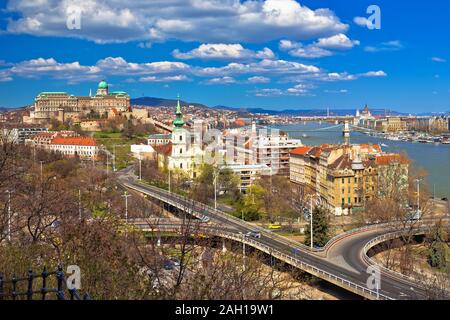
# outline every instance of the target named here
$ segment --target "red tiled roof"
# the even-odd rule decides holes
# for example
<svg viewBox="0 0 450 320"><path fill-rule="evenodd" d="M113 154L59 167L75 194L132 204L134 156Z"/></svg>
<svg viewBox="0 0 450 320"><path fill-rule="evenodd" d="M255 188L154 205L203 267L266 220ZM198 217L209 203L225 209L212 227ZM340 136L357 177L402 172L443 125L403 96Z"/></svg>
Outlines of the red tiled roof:
<svg viewBox="0 0 450 320"><path fill-rule="evenodd" d="M403 156L399 154L387 154L383 155L380 155L376 157L376 164L379 165L387 165L393 162L398 162L403 164L407 164L408 162L408 160Z"/></svg>
<svg viewBox="0 0 450 320"><path fill-rule="evenodd" d="M66 137L68 138L62 137L58 137L54 139L53 139L51 143L51 144L56 145L72 145L91 146L95 146L97 145L96 140L90 137Z"/></svg>
<svg viewBox="0 0 450 320"><path fill-rule="evenodd" d="M291 151L291 154L298 155L304 155L311 150L311 147L307 146L301 146L303 147L299 147Z"/></svg>

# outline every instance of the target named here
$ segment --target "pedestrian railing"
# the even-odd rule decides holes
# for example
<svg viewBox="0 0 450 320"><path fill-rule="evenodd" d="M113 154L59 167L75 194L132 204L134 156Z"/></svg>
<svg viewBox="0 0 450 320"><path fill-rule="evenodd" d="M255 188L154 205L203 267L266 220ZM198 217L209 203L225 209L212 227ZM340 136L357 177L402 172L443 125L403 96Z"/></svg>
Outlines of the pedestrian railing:
<svg viewBox="0 0 450 320"><path fill-rule="evenodd" d="M31 269L28 270L26 277L19 277L15 274L12 275L11 279L6 279L4 275L0 273L0 300L34 300L32 299L46 300L52 296L58 300L90 300L89 294L86 294L81 297L78 291L74 289L67 288L66 279L62 267L58 267L55 271L48 271L45 267L41 273L36 273ZM51 281L56 287L49 287Z"/></svg>

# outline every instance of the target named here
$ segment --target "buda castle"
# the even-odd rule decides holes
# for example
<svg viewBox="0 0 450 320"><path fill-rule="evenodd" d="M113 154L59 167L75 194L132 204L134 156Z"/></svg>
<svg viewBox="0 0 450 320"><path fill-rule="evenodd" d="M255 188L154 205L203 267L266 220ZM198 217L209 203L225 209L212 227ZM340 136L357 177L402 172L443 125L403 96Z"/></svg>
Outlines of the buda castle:
<svg viewBox="0 0 450 320"><path fill-rule="evenodd" d="M62 122L69 120L77 121L88 114L97 114L100 116L107 115L113 108L117 112L125 112L130 111L130 97L126 92L120 91L109 92L108 85L103 79L99 84L95 95L83 96L78 96L70 95L65 92L41 92L35 99L33 108L29 116L25 116L23 120L27 123L45 123L52 119L56 119Z"/></svg>

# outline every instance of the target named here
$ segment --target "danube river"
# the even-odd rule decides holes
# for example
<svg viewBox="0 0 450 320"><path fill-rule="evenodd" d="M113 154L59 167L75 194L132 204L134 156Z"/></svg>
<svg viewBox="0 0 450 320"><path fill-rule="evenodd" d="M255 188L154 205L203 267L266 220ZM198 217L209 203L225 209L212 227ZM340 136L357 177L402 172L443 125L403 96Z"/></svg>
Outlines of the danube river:
<svg viewBox="0 0 450 320"><path fill-rule="evenodd" d="M428 180L430 192L435 188L437 197L450 197L450 145L423 144L410 142L394 141L373 137L357 132L351 132L351 143L357 144L364 143L380 144L384 152L396 152L394 153L406 152L412 161L415 167L426 169L429 174ZM342 126L332 129L322 130L335 125L328 123L305 123L307 124L299 123L300 124L282 125L274 127L287 132L288 132L290 137L300 139L306 145L315 145L327 143L330 144L339 144L343 142L342 131ZM320 130L318 131L309 131L311 130Z"/></svg>

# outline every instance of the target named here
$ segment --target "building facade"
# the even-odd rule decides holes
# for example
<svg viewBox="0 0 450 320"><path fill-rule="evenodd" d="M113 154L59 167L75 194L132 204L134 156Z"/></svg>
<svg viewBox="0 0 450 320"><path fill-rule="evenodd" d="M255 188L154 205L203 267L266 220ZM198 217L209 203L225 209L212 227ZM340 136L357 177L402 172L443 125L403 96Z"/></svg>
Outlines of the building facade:
<svg viewBox="0 0 450 320"><path fill-rule="evenodd" d="M354 208L361 207L367 202L373 199L382 190L378 189L391 166L400 166L401 176L397 179L403 189L408 187L408 162L398 154L385 154L378 145L324 145L312 147L302 147L291 151L290 170L290 178L291 182L301 187L302 194L314 194L318 196L323 204L337 216L350 214Z"/></svg>
<svg viewBox="0 0 450 320"><path fill-rule="evenodd" d="M83 160L95 160L98 158L99 148L94 138L88 137L55 137L51 142L48 147L49 150L56 152L58 152L67 157L78 157Z"/></svg>
<svg viewBox="0 0 450 320"><path fill-rule="evenodd" d="M120 91L109 92L108 84L103 80L99 83L95 96L77 96L71 95L65 92L41 92L35 99L33 111L31 111L29 117L24 117L24 122L33 123L41 123L46 122L52 119L56 119L62 122L69 120L78 121L83 117L89 114L96 113L94 114L108 116L108 112L113 108L122 112L130 111L130 97L126 92Z"/></svg>

